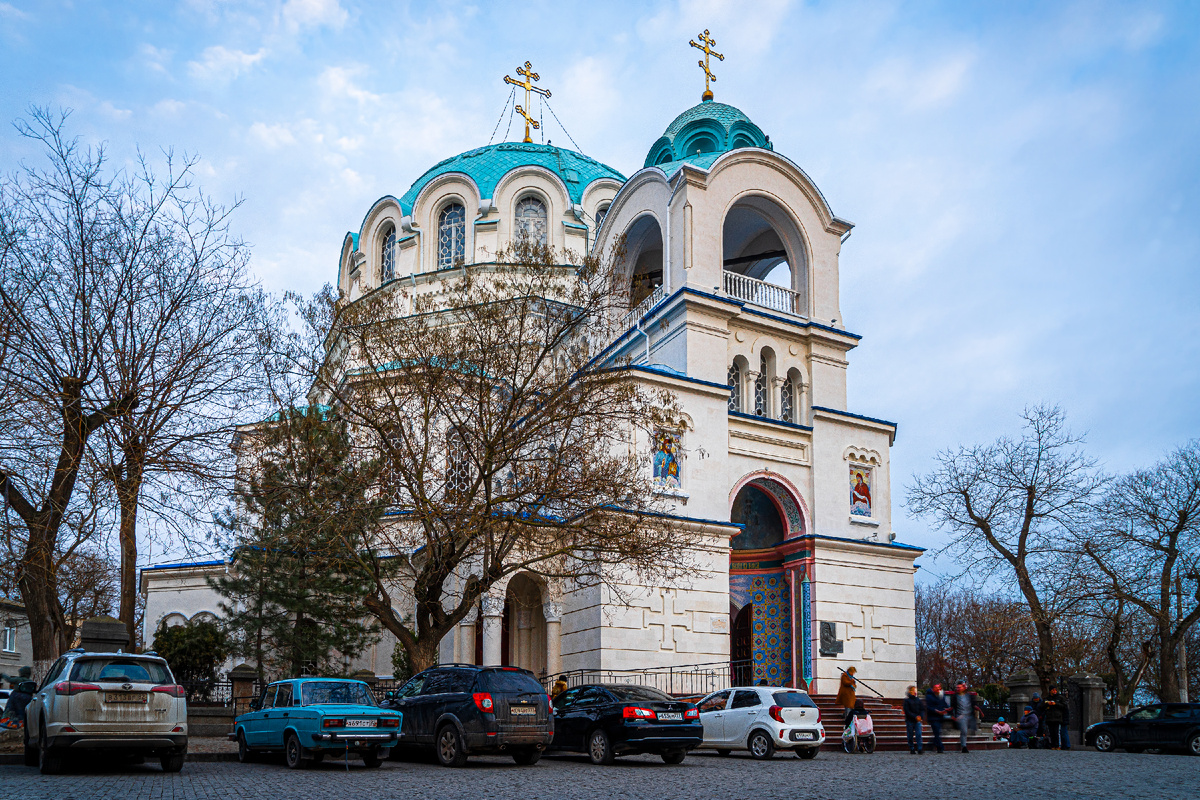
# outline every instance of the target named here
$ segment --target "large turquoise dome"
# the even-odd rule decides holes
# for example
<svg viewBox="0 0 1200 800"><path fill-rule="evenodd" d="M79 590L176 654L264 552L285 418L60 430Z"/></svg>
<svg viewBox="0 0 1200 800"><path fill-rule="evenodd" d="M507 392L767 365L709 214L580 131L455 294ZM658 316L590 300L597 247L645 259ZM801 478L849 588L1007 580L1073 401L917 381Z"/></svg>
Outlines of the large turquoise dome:
<svg viewBox="0 0 1200 800"><path fill-rule="evenodd" d="M481 198L491 198L500 179L514 168L533 165L545 168L557 175L563 182L573 203L579 203L587 186L600 178L610 178L622 183L626 178L615 169L577 152L546 144L505 142L468 151L439 162L418 178L400 199L400 204L405 214L410 214L417 196L430 181L443 174L460 173L469 177L478 187Z"/></svg>
<svg viewBox="0 0 1200 800"><path fill-rule="evenodd" d="M731 105L709 101L704 101L678 115L651 148L643 165L648 167L710 154L717 154L743 147L773 148L768 137L740 110Z"/></svg>

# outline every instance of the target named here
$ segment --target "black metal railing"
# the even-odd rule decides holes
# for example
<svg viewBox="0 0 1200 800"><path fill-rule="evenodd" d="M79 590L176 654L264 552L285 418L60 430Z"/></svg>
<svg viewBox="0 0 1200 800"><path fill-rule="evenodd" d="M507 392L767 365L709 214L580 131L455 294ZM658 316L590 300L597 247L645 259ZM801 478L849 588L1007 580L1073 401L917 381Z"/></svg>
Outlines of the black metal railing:
<svg viewBox="0 0 1200 800"><path fill-rule="evenodd" d="M669 666L638 669L581 669L545 676L542 680L547 689L551 689L561 675L570 687L594 683L616 683L646 685L677 697L701 697L712 692L738 685L745 686L753 684L753 662L748 660L713 662L679 666Z"/></svg>

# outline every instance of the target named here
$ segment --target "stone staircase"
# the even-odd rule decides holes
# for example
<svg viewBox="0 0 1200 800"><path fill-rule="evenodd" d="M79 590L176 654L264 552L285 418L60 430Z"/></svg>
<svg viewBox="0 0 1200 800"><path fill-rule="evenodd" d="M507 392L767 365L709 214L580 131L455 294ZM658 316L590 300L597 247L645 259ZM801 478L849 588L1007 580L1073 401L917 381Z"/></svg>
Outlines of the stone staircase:
<svg viewBox="0 0 1200 800"><path fill-rule="evenodd" d="M889 701L860 696L866 709L871 715L876 736L876 751L908 751L903 713L897 700L894 706ZM826 739L823 749L829 751L838 751L842 750L841 731L845 709L835 703L835 695L813 695L812 699L817 703L821 713L821 721L826 733ZM981 732L968 740L969 749L989 750L1006 748L1006 742L992 740L990 733L985 735ZM948 725L942 730L947 753L957 750L958 740L957 731ZM923 734L926 748L930 745L931 739L928 726L924 726Z"/></svg>

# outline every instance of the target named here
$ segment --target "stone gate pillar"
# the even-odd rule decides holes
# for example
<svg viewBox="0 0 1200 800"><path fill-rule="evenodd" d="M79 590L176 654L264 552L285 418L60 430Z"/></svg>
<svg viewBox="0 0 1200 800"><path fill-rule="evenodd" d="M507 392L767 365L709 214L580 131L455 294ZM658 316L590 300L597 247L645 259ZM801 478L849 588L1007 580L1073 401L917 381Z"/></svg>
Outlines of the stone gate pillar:
<svg viewBox="0 0 1200 800"><path fill-rule="evenodd" d="M1015 722L1022 718L1025 705L1030 704L1033 694L1040 693L1040 682L1035 672L1031 670L1019 670L1008 677L1006 684L1010 691L1008 702L1011 719Z"/></svg>
<svg viewBox="0 0 1200 800"><path fill-rule="evenodd" d="M1070 715L1069 728L1072 747L1083 745L1083 733L1090 725L1103 720L1105 703L1104 696L1106 684L1103 679L1095 675L1081 673L1070 677L1068 681L1068 702Z"/></svg>

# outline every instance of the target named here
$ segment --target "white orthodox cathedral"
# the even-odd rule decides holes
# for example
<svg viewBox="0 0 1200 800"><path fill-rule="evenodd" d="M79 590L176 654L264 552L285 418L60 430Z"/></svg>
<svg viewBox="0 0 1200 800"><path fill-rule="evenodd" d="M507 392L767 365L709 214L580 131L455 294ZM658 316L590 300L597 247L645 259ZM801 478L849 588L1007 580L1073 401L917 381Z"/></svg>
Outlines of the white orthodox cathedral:
<svg viewBox="0 0 1200 800"><path fill-rule="evenodd" d="M442 661L515 664L552 675L567 670L625 670L739 662L749 665L747 678L836 692L840 669L857 666L859 678L888 697L900 697L915 678L913 561L922 550L894 541L889 456L897 425L851 408L846 391L849 353L861 340L845 325L839 305L839 252L853 225L834 214L819 189L743 112L706 94L704 101L676 115L630 177L577 151L527 141L495 144L449 157L427 170L402 195L379 198L341 247L337 285L347 302L388 286L436 284L442 270L488 260L518 235L530 235L564 251L603 251L624 236L631 308L612 356L631 361L639 380L673 391L684 413L656 435L652 470L677 522L708 541L690 585L640 587L618 604L604 590L568 591L532 576L517 575L485 596L478 612L442 641ZM146 642L160 623L219 614L218 598L205 579L228 568L225 561L155 565L142 571ZM353 665L390 676L394 640L387 633ZM532 88L528 63L520 87Z"/></svg>

